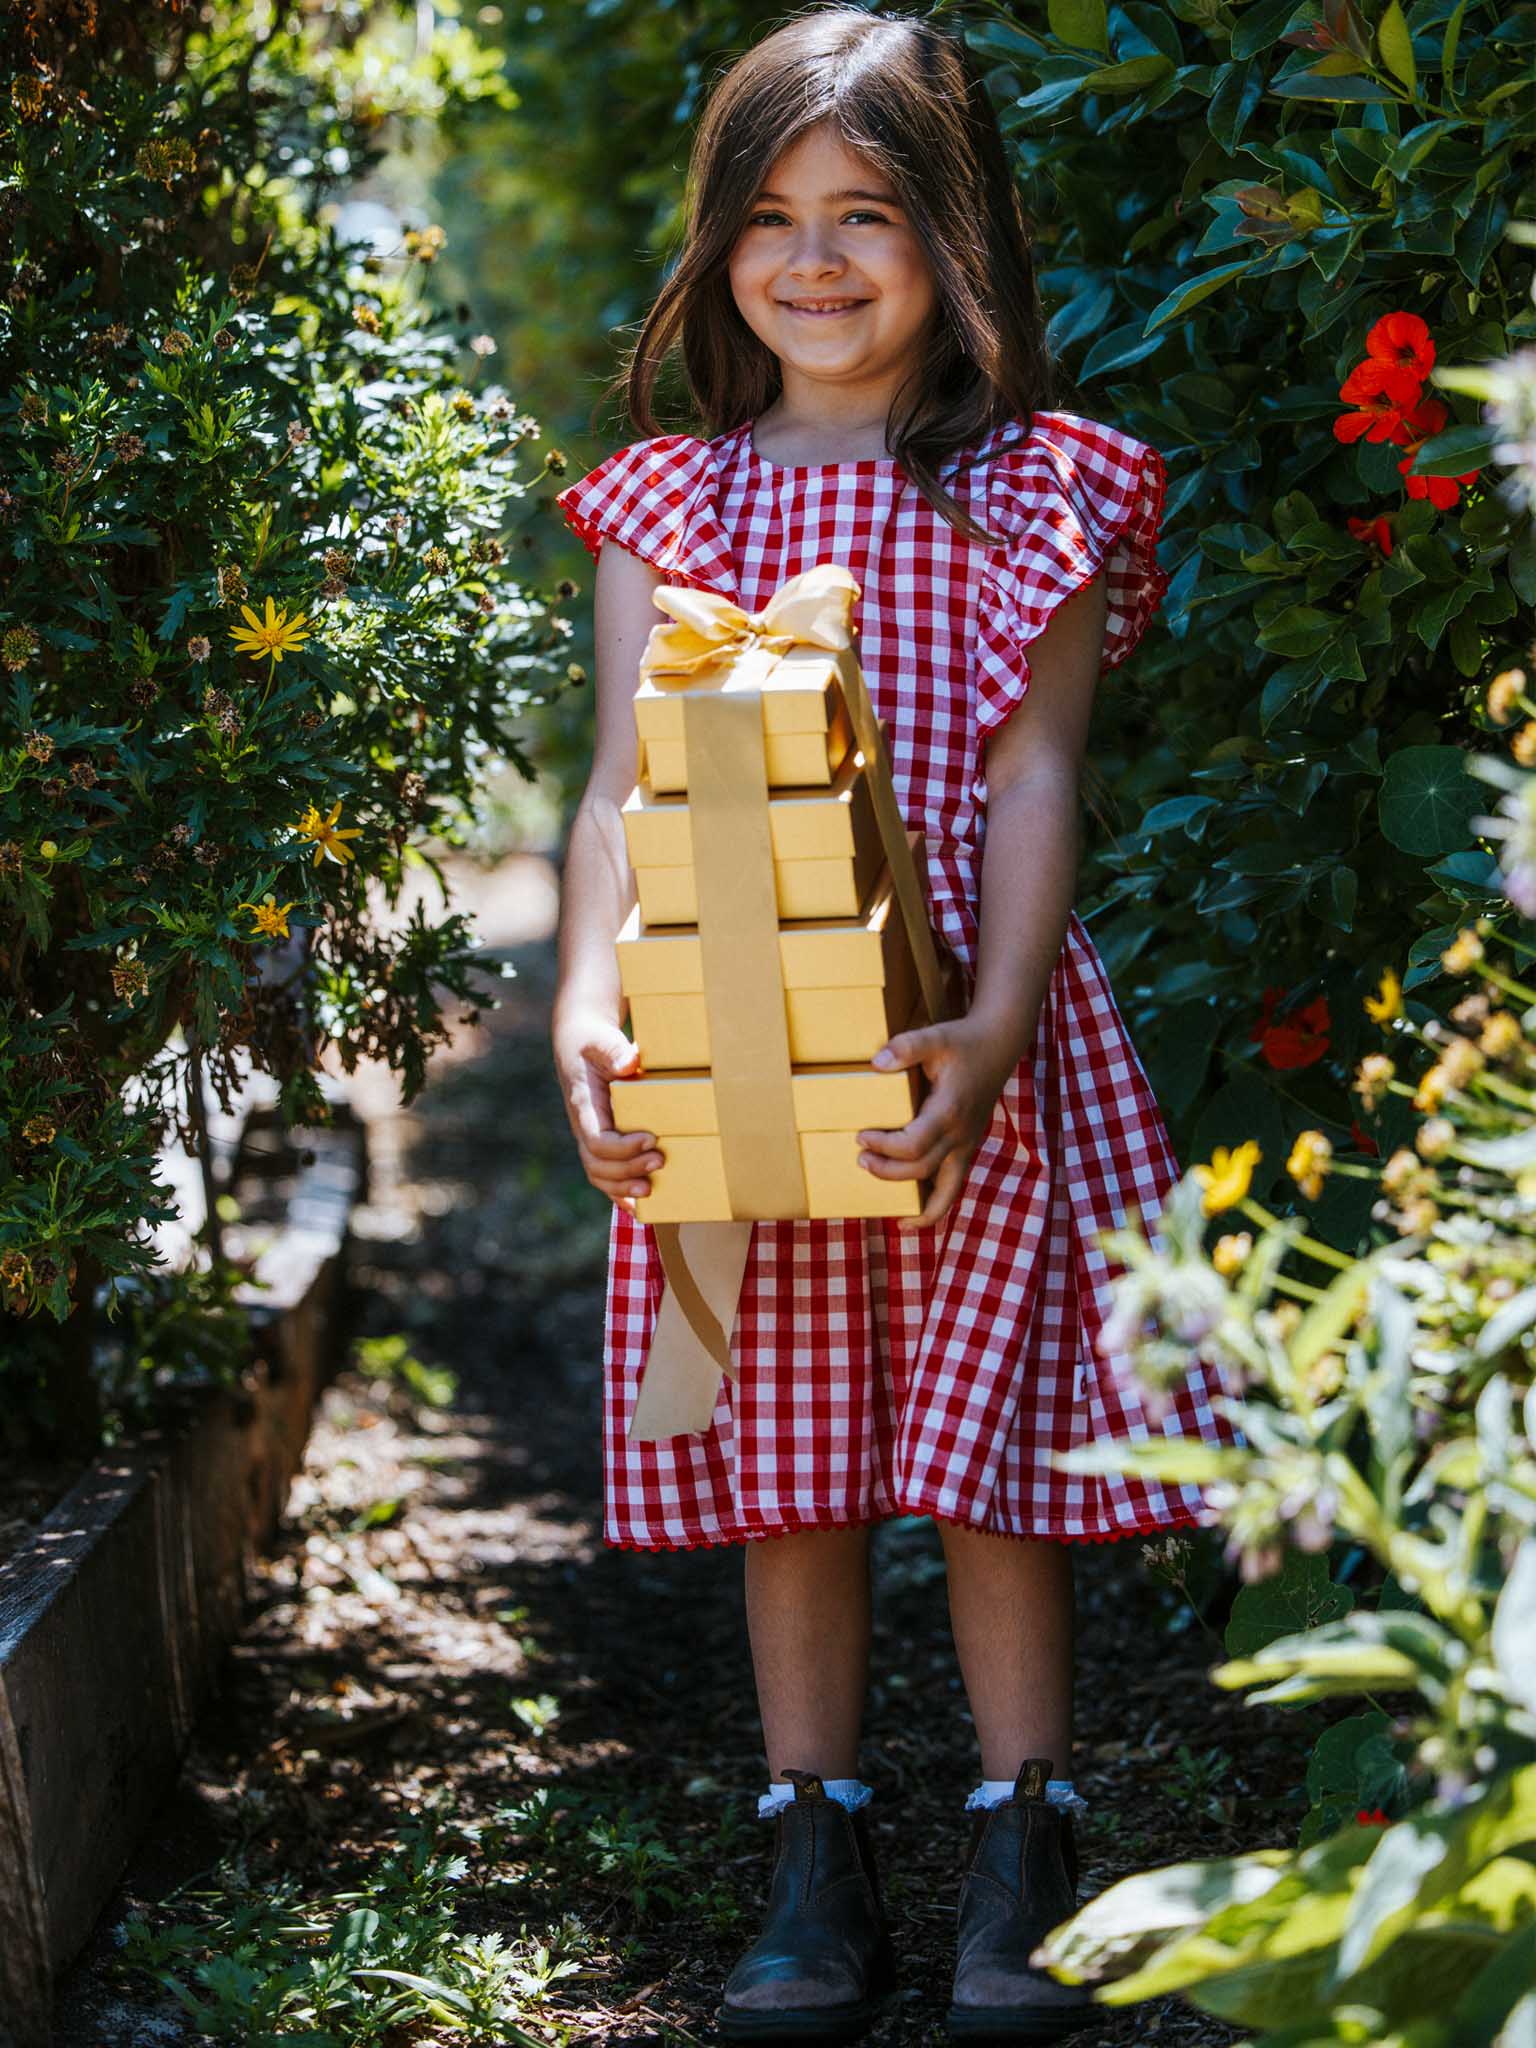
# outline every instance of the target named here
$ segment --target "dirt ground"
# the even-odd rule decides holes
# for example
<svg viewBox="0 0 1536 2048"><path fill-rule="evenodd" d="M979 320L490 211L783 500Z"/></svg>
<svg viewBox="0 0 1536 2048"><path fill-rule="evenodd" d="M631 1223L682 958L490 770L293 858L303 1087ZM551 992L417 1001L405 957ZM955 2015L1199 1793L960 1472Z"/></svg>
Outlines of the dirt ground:
<svg viewBox="0 0 1536 2048"><path fill-rule="evenodd" d="M579 1955L580 1970L530 1992L522 2031L487 2037L566 2044L706 2040L721 1978L752 1934L767 1861L754 1803L765 1775L751 1687L737 1550L637 1555L600 1542L597 1414L606 1205L582 1181L567 1136L544 1037L553 975L549 877L533 867L481 932L516 965L499 1009L459 1036L408 1113L376 1074L356 1091L371 1125L375 1180L355 1249L363 1346L326 1396L278 1545L255 1572L249 1618L220 1696L202 1719L180 1785L65 1990L58 2048L160 2048L203 2037L144 1973L124 1971L124 1923L135 1914L157 1929L186 1918L222 1857L254 1895L277 1884L312 1902L335 1895L421 1812L445 1812L476 1857L456 1902L462 1924ZM1300 1815L1304 1729L1297 1717L1256 1712L1206 1682L1218 1649L1125 1545L1080 1550L1079 1786L1086 1798L1084 1897L1138 1867L1286 1840ZM937 2043L948 1994L964 1793L977 1776L973 1739L947 1633L942 1563L933 1525L905 1518L877 1531L878 1620L865 1767L903 1971L903 1998L875 2042ZM1172 2003L1108 2017L1084 2048L1232 2042L1231 2030ZM391 2032L387 2048L466 2036L425 2024Z"/></svg>

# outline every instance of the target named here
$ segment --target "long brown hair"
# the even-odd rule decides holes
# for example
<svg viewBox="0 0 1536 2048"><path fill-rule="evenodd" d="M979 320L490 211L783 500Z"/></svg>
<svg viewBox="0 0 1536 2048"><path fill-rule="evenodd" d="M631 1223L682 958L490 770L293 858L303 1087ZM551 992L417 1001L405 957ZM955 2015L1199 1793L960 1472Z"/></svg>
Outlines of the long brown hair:
<svg viewBox="0 0 1536 2048"><path fill-rule="evenodd" d="M989 98L961 37L914 13L874 15L857 6L828 3L798 12L732 62L712 87L689 157L683 246L607 396L622 391L638 433L660 433L651 403L658 375L676 351L695 411L715 437L764 412L783 387L777 359L741 317L730 288L729 258L774 160L813 124L828 119L843 142L889 178L930 261L940 302L919 362L891 408L886 446L928 501L958 530L987 545L1001 544L939 483L940 468L1005 422L1020 421L1026 438L1036 409L1059 403L1059 379L1047 350L1029 229Z"/></svg>

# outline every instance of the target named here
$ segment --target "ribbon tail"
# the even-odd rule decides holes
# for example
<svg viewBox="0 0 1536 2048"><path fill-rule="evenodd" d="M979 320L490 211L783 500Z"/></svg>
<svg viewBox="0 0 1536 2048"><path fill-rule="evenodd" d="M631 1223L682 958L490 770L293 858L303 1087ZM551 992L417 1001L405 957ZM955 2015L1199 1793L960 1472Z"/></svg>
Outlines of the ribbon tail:
<svg viewBox="0 0 1536 2048"><path fill-rule="evenodd" d="M631 1441L652 1441L708 1429L718 1399L722 1373L737 1376L729 1342L754 1226L748 1221L684 1225L657 1224L653 1232L667 1282L648 1352L628 1436Z"/></svg>

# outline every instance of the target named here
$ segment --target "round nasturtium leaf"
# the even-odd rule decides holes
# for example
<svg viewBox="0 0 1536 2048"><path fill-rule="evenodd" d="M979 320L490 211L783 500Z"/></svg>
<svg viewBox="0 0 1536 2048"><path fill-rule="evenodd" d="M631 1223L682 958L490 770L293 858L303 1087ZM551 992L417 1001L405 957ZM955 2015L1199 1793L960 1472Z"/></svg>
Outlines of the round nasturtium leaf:
<svg viewBox="0 0 1536 2048"><path fill-rule="evenodd" d="M1448 746L1420 745L1402 748L1387 759L1383 775L1379 801L1380 824L1387 839L1404 852L1434 858L1467 847L1472 837L1470 819L1488 809L1488 790L1467 772L1463 751Z"/></svg>

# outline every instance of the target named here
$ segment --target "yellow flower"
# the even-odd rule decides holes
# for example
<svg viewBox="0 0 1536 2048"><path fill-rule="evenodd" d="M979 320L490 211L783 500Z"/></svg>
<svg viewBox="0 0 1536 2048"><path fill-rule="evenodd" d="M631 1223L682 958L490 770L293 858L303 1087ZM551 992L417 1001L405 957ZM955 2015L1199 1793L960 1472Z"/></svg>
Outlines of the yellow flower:
<svg viewBox="0 0 1536 2048"><path fill-rule="evenodd" d="M287 914L293 906L293 900L280 906L276 904L273 894L268 892L260 904L245 901L235 907L252 910L255 923L254 936L286 938L290 935L287 920Z"/></svg>
<svg viewBox="0 0 1536 2048"><path fill-rule="evenodd" d="M1424 1112L1437 1111L1454 1085L1453 1077L1442 1061L1428 1069L1421 1078L1412 1099L1414 1108Z"/></svg>
<svg viewBox="0 0 1536 2048"><path fill-rule="evenodd" d="M28 1143L38 1146L51 1145L56 1135L57 1129L55 1121L45 1114L39 1114L29 1118L22 1128L22 1136Z"/></svg>
<svg viewBox="0 0 1536 2048"><path fill-rule="evenodd" d="M1451 946L1441 954L1441 963L1446 972L1452 975L1460 975L1468 972L1483 958L1483 945L1475 931L1469 928L1464 928L1458 932Z"/></svg>
<svg viewBox="0 0 1536 2048"><path fill-rule="evenodd" d="M1203 1192L1202 1211L1208 1217L1235 1205L1247 1195L1254 1167L1263 1155L1256 1141L1246 1140L1234 1149L1218 1146L1213 1149L1211 1163L1194 1166L1193 1173Z"/></svg>
<svg viewBox="0 0 1536 2048"><path fill-rule="evenodd" d="M1455 1141L1457 1133L1455 1125L1447 1118L1437 1115L1427 1118L1415 1134L1415 1146L1421 1158L1433 1162L1443 1156Z"/></svg>
<svg viewBox="0 0 1536 2048"><path fill-rule="evenodd" d="M1364 1009L1372 1020L1383 1026L1403 1014L1401 983L1394 970L1389 967L1383 971L1376 996L1364 998Z"/></svg>
<svg viewBox="0 0 1536 2048"><path fill-rule="evenodd" d="M1287 1171L1295 1181L1306 1199L1315 1200L1320 1196L1324 1179L1332 1160L1331 1142L1318 1130L1304 1130L1296 1139L1287 1162Z"/></svg>
<svg viewBox="0 0 1536 2048"><path fill-rule="evenodd" d="M279 610L270 596L266 599L265 618L261 618L247 605L241 605L242 614L248 623L248 627L230 627L228 631L238 650L256 657L269 655L274 663L280 661L285 653L299 647L309 636L305 613L300 612L290 618L285 607Z"/></svg>
<svg viewBox="0 0 1536 2048"><path fill-rule="evenodd" d="M1526 721L1510 740L1511 753L1518 765L1528 768L1536 766L1536 720Z"/></svg>
<svg viewBox="0 0 1536 2048"><path fill-rule="evenodd" d="M50 861L58 857L59 849L57 842L51 839L46 839L41 842L39 850L42 857Z"/></svg>
<svg viewBox="0 0 1536 2048"><path fill-rule="evenodd" d="M1223 1235L1217 1242L1212 1251L1212 1263L1218 1274L1225 1278L1232 1278L1242 1269L1253 1249L1253 1239L1251 1233L1245 1231L1240 1233Z"/></svg>
<svg viewBox="0 0 1536 2048"><path fill-rule="evenodd" d="M342 800L338 798L327 815L323 818L315 805L311 802L303 815L291 829L315 842L314 864L318 865L326 854L342 864L354 858L354 854L341 842L350 837L361 836L362 828L337 828L336 823L342 808Z"/></svg>

